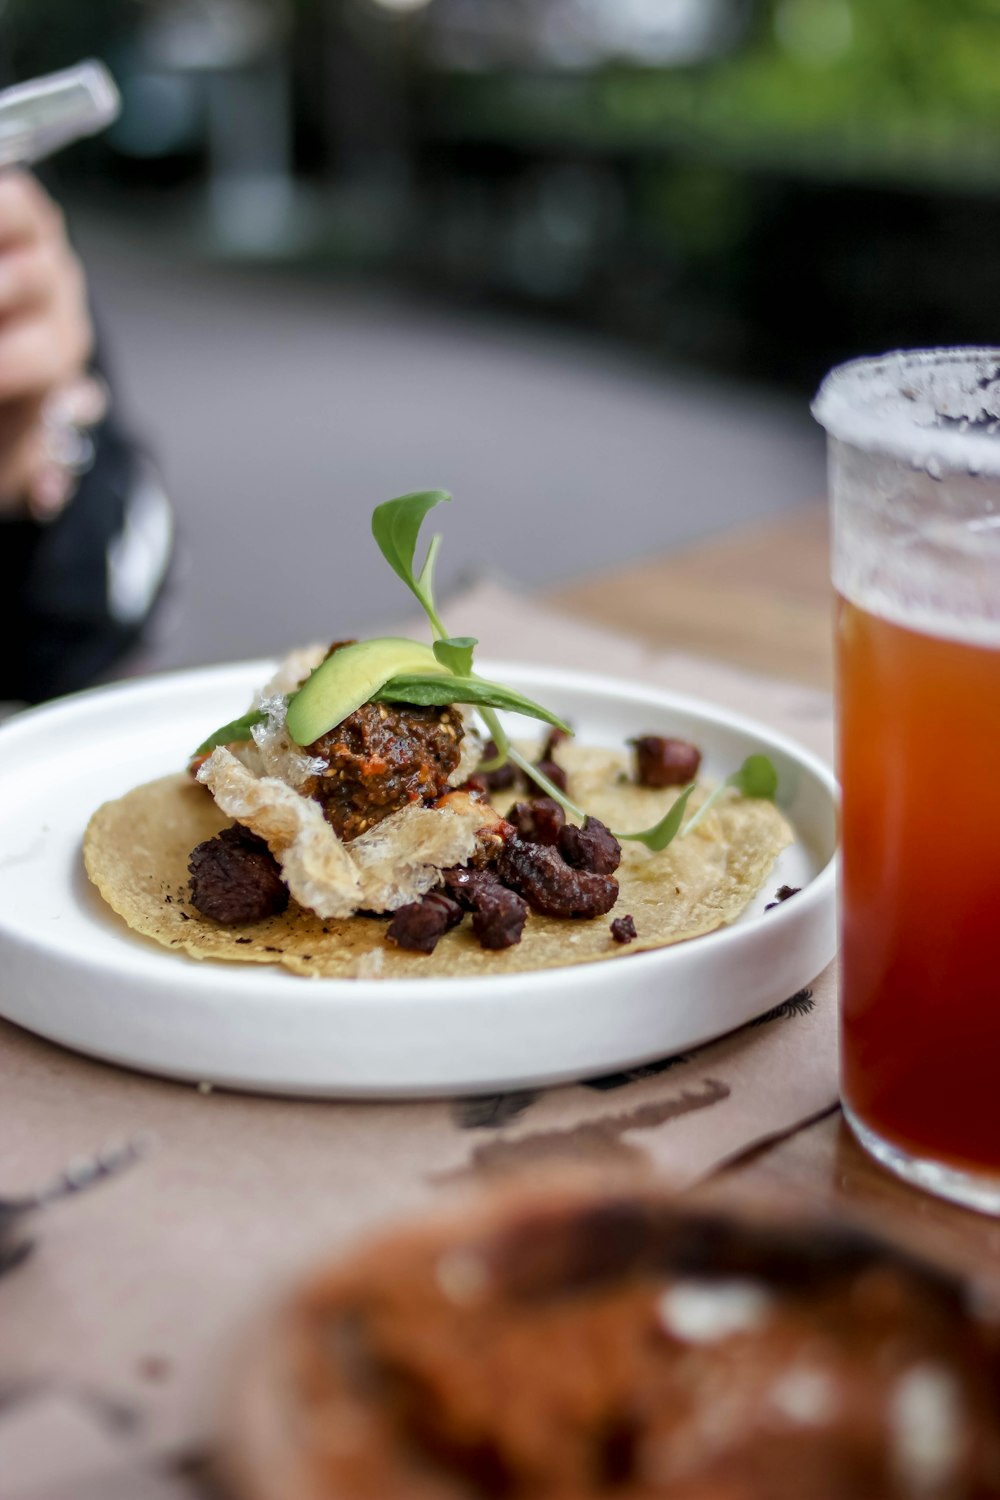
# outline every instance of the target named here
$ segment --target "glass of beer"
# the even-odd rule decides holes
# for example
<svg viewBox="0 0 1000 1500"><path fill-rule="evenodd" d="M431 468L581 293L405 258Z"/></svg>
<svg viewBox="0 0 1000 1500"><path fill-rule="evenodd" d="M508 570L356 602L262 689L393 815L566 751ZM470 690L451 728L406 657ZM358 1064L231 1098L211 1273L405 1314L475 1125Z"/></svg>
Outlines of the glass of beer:
<svg viewBox="0 0 1000 1500"><path fill-rule="evenodd" d="M841 903L842 1093L846 1117L859 1140L882 1164L919 1186L984 1212L1000 1213L1000 348L904 352L843 365L826 377L812 410L828 433L836 619L839 768L843 798Z"/></svg>

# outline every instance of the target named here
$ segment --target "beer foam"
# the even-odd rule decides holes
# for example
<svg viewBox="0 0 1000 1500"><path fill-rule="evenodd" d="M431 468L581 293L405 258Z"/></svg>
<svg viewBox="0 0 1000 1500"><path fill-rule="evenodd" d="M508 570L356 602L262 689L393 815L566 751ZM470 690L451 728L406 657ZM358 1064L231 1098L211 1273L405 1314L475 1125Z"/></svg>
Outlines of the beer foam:
<svg viewBox="0 0 1000 1500"><path fill-rule="evenodd" d="M983 648L1000 651L1000 618L984 618L980 615L966 614L925 600L915 601L901 597L894 587L870 583L856 588L851 581L834 578L838 593L851 604L868 614L923 635Z"/></svg>
<svg viewBox="0 0 1000 1500"><path fill-rule="evenodd" d="M899 351L876 358L853 361L834 369L823 382L811 410L829 435L864 451L897 458L938 478L947 473L982 474L1000 478L1000 347Z"/></svg>

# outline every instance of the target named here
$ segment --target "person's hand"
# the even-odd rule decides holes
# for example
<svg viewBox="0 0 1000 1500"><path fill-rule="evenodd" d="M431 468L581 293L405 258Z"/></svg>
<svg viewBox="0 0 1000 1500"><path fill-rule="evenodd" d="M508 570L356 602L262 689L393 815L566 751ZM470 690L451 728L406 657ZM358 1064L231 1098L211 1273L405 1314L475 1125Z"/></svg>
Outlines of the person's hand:
<svg viewBox="0 0 1000 1500"><path fill-rule="evenodd" d="M31 175L21 172L0 172L0 509L24 509L41 517L57 514L76 482L71 466L64 463L58 440L63 425L75 422L77 410L94 411L97 398L85 376L93 341L83 270L68 241L61 212Z"/></svg>

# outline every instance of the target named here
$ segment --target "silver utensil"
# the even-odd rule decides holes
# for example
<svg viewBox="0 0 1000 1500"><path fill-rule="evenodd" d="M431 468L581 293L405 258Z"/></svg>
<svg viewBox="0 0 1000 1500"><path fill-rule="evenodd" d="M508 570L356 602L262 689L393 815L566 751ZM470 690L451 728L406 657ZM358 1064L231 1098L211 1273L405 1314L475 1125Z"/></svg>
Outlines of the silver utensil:
<svg viewBox="0 0 1000 1500"><path fill-rule="evenodd" d="M77 139L97 133L115 120L122 107L119 92L107 68L101 62L90 60L67 69L16 85L0 92L0 168L18 165L30 165L51 155Z"/></svg>

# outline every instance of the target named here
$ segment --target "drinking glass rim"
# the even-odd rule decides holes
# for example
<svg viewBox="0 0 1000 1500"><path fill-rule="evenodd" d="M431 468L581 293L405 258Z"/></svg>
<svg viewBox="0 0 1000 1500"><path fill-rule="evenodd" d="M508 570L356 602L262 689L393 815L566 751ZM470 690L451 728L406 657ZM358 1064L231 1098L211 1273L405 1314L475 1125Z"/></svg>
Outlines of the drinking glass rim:
<svg viewBox="0 0 1000 1500"><path fill-rule="evenodd" d="M1000 346L959 346L939 348L901 350L851 360L833 368L823 380L810 410L831 437L869 453L899 459L936 477L947 470L1000 478ZM987 418L992 430L960 424ZM948 382L943 378L949 371L965 380Z"/></svg>

